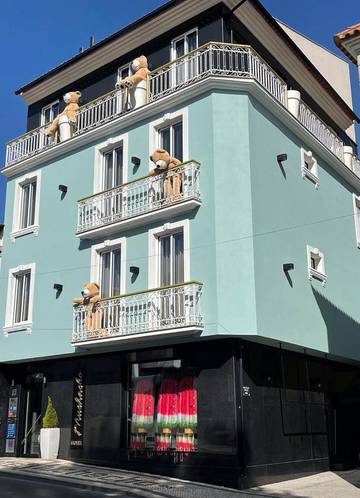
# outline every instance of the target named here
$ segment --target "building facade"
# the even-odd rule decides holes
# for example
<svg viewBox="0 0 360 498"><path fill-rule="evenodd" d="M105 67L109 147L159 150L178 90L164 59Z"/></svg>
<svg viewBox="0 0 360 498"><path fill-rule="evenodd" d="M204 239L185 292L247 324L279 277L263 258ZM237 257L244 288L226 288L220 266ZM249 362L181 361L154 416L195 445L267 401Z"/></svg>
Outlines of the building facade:
<svg viewBox="0 0 360 498"><path fill-rule="evenodd" d="M256 0L243 3L181 0L169 3L18 90L29 104L27 133L9 143L3 172L8 178L3 258L0 283L0 314L3 331L0 341L0 451L1 455L39 456L40 419L51 395L61 423L60 458L116 466L242 488L327 469L332 465L352 465L357 461L360 445L357 435L360 410L360 346L357 283L360 276L360 163L356 153L348 66L334 55L315 45L309 47L340 66L334 82L314 66L304 39L280 26ZM116 81L130 75L130 61L144 53L149 61L146 102L129 102L130 89L115 88ZM43 131L64 107L63 94L79 91L83 97L68 139L47 136ZM164 173L153 175L152 151L164 148L181 163ZM99 303L72 305L86 282L99 285ZM167 195L165 182L181 187Z"/></svg>

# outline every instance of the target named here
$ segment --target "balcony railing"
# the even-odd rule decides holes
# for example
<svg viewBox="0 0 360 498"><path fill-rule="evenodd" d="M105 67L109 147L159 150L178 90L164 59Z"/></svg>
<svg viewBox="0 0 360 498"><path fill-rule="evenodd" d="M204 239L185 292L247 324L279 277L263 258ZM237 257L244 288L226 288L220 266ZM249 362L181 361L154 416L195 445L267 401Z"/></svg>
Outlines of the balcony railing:
<svg viewBox="0 0 360 498"><path fill-rule="evenodd" d="M344 144L332 129L321 120L303 101L301 101L299 111L299 121L328 149L342 161L344 160L343 148Z"/></svg>
<svg viewBox="0 0 360 498"><path fill-rule="evenodd" d="M203 327L200 306L200 300L202 289L202 284L198 282L192 282L156 289L101 300L95 308L81 305L74 307L74 317L72 342L75 344L87 341L104 340L111 338L122 338L142 335L143 336L149 333L179 331L185 329L199 330Z"/></svg>
<svg viewBox="0 0 360 498"><path fill-rule="evenodd" d="M153 102L190 85L211 76L231 78L250 79L255 80L284 107L288 106L286 84L256 52L249 46L211 42L153 71L149 77L148 99L149 103ZM124 92L115 90L81 107L78 113L76 125L73 131L73 138L115 119L126 112L132 112L123 104ZM39 127L9 142L7 148L5 165L9 166L39 153L58 144L57 140L49 139L44 132L45 127ZM344 144L332 129L319 118L304 102L300 102L299 113L295 116L303 125L309 131L329 150L344 162Z"/></svg>
<svg viewBox="0 0 360 498"><path fill-rule="evenodd" d="M82 199L78 202L78 222L77 233L79 234L138 216L156 211L162 208L170 207L192 199L200 202L199 178L200 174L200 164L195 161L189 161L169 170L168 172L142 178L86 198ZM171 182L174 177L180 178L181 188L179 194L166 196L164 190L164 178Z"/></svg>

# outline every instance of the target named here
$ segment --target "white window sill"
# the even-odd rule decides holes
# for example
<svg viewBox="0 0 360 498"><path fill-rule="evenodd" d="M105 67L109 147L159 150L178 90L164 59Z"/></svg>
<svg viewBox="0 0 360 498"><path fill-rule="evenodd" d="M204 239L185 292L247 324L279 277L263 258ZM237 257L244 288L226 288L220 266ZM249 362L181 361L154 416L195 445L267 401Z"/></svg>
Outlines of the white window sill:
<svg viewBox="0 0 360 498"><path fill-rule="evenodd" d="M307 178L311 180L315 185L315 188L318 189L319 187L319 177L311 172L309 169L304 166L303 165L301 169L302 173L302 176L304 179Z"/></svg>
<svg viewBox="0 0 360 498"><path fill-rule="evenodd" d="M29 234L32 233L36 236L38 236L39 229L39 225L33 225L22 229L11 232L10 235L11 241L14 242L16 238L24 236Z"/></svg>
<svg viewBox="0 0 360 498"><path fill-rule="evenodd" d="M309 280L312 280L312 278L316 278L316 279L321 281L324 287L327 280L327 275L314 269L310 267L308 268Z"/></svg>
<svg viewBox="0 0 360 498"><path fill-rule="evenodd" d="M3 332L6 337L9 333L21 331L25 331L29 334L31 333L32 329L32 322L23 322L15 324L6 326L3 327Z"/></svg>

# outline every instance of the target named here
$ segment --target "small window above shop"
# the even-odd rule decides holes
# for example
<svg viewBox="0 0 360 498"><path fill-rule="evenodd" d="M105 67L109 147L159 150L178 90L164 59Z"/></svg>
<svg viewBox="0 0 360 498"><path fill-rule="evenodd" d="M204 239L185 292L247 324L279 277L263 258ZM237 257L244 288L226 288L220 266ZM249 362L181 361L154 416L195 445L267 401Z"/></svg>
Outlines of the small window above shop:
<svg viewBox="0 0 360 498"><path fill-rule="evenodd" d="M312 151L307 151L303 148L301 148L301 169L302 177L309 180L314 183L316 190L319 186L318 165L317 160L313 156Z"/></svg>

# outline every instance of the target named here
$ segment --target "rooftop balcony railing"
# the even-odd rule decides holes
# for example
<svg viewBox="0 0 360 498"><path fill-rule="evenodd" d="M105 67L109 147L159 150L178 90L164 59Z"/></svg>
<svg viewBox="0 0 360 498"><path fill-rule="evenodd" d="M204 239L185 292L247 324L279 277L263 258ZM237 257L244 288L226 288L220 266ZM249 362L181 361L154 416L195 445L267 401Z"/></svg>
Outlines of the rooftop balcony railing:
<svg viewBox="0 0 360 498"><path fill-rule="evenodd" d="M249 46L211 42L153 71L149 76L148 95L148 103L156 101L208 77L222 77L255 80L277 101L283 106L289 108L289 103L287 85L256 52ZM133 110L124 105L125 96L123 91L115 90L81 107L77 116L77 121L70 140ZM23 135L9 142L7 146L6 160L5 165L9 166L55 146L59 143L56 139L49 139L44 132L46 127L42 126ZM344 162L343 143L333 130L316 115L305 103L301 102L296 117L308 131L312 133L327 149Z"/></svg>
<svg viewBox="0 0 360 498"><path fill-rule="evenodd" d="M200 164L195 161L189 161L171 169L165 173L147 176L80 200L78 204L78 220L77 233L79 237L88 238L97 237L99 230L103 232L127 226L131 222L132 227L141 224L141 218L147 223L153 219L163 216L163 212L171 210L184 212L191 209L200 204L200 190L199 186ZM164 186L165 181L172 184L175 179L180 183L180 194L166 193Z"/></svg>
<svg viewBox="0 0 360 498"><path fill-rule="evenodd" d="M74 307L74 317L72 343L76 345L81 345L81 343L104 342L110 339L127 339L145 337L149 335L196 333L202 330L203 324L200 306L200 301L202 289L202 284L198 282L191 282L182 284L144 291L101 300L95 308L81 305Z"/></svg>

